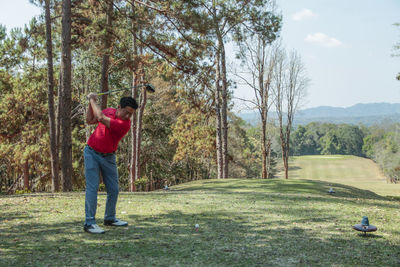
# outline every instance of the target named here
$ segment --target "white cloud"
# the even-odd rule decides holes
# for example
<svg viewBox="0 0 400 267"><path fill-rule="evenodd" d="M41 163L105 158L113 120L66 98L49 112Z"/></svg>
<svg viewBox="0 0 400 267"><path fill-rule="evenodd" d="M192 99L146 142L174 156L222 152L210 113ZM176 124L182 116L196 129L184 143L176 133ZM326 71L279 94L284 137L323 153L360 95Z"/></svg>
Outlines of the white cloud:
<svg viewBox="0 0 400 267"><path fill-rule="evenodd" d="M343 45L341 41L338 40L323 33L315 33L313 34L308 34L304 41L317 44L327 47L338 47Z"/></svg>
<svg viewBox="0 0 400 267"><path fill-rule="evenodd" d="M300 11L299 11L292 15L292 19L296 21L300 21L306 18L311 17L315 17L316 15L310 9L306 9L304 8Z"/></svg>

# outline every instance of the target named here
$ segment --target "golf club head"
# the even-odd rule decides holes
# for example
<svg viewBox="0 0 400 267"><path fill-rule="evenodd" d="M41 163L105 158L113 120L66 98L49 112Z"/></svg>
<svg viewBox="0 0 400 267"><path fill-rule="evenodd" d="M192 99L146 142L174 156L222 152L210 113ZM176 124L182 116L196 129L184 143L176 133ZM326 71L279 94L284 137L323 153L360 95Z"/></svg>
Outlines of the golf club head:
<svg viewBox="0 0 400 267"><path fill-rule="evenodd" d="M155 87L151 84L147 84L146 87L146 91L152 93L156 92L155 91Z"/></svg>

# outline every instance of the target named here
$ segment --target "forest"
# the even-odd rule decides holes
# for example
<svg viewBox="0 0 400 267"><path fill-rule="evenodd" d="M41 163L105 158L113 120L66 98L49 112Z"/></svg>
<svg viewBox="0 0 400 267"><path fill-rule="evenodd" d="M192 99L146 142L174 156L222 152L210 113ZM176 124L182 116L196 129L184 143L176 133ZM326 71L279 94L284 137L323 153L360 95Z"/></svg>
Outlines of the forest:
<svg viewBox="0 0 400 267"><path fill-rule="evenodd" d="M392 182L397 182L400 170L397 125L377 126L370 127L314 123L294 128L292 124L297 110L304 98L309 80L304 72L305 66L296 51L286 51L280 43L282 18L273 0L218 1L214 0L183 1L87 0L35 0L31 3L40 7L43 12L22 29L11 29L9 34L4 26L0 25L0 193L48 192L81 190L85 187L83 149L94 127L86 124L87 95L91 92L106 92L117 89L128 88L101 97L101 107L116 107L121 96L131 95L139 102L139 108L132 118L131 131L120 143L117 158L121 189L125 191L149 191L193 180L213 178L273 178L281 167L288 179L289 156L312 154L348 154L371 158L379 164ZM254 93L253 107L260 112L261 123L255 127L249 125L232 112L234 90L237 85L232 75L245 82ZM237 49L238 68L252 74L248 77L228 68L227 44L233 44ZM147 84L154 86L156 92L150 93L145 90Z"/></svg>

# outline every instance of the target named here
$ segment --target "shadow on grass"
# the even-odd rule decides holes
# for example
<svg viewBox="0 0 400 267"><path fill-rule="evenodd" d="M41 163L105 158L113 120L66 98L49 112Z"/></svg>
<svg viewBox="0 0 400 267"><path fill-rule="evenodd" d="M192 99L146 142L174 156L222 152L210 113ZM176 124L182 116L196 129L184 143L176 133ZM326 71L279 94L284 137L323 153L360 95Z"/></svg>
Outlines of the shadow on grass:
<svg viewBox="0 0 400 267"><path fill-rule="evenodd" d="M400 203L400 196L387 196L387 198L393 201L399 201Z"/></svg>
<svg viewBox="0 0 400 267"><path fill-rule="evenodd" d="M337 192L331 196L335 196L349 198L356 198L380 200L390 200L387 198L379 195L371 191L341 184L322 181L299 179L290 180L280 179L271 179L265 180L259 179L255 180L237 179L230 179L226 180L214 180L206 181L199 185L187 183L189 185L181 188L174 189L174 191L201 191L225 193L250 192L258 193L257 192L283 193L314 194L318 195L329 196L328 191L332 186L335 190Z"/></svg>
<svg viewBox="0 0 400 267"><path fill-rule="evenodd" d="M381 235L374 234L370 233L364 234L358 233L357 235L362 238L366 238L366 239L370 238L372 239L379 238L383 238L383 236Z"/></svg>
<svg viewBox="0 0 400 267"><path fill-rule="evenodd" d="M199 185L189 183L189 187L179 187L168 192L168 194L182 194L187 193L191 194L197 192L207 194L213 193L218 194L243 194L255 200L264 200L270 198L275 195L280 195L285 196L285 199L297 202L301 202L305 200L312 202L320 202L337 204L344 203L351 203L360 206L368 206L370 201L375 201L373 205L383 208L398 208L398 201L377 194L368 190L361 189L346 185L313 180L301 180L297 179L293 180L275 179L264 180L260 179L254 180L252 179L250 183L242 179L229 179L227 180L211 180L203 182ZM328 191L330 188L334 188L335 194L329 194Z"/></svg>
<svg viewBox="0 0 400 267"><path fill-rule="evenodd" d="M294 166L293 165L289 166L288 170L290 171L302 169L302 168L298 166Z"/></svg>
<svg viewBox="0 0 400 267"><path fill-rule="evenodd" d="M20 198L35 197L44 198L42 197L51 198L61 198L59 197L66 198L74 198L78 195L80 195L86 191L78 191L76 192L61 192L53 193L43 192L35 193L21 194L7 195L5 194L1 195L0 193L0 199L2 199L7 198L5 199L13 198L17 199ZM99 194L102 193L104 194L104 192L99 192Z"/></svg>
<svg viewBox="0 0 400 267"><path fill-rule="evenodd" d="M179 210L173 210L163 214L158 214L154 216L130 215L128 219L136 225L123 228L105 228L109 231L103 235L91 235L82 232L81 222L74 221L58 224L21 224L6 229L1 233L0 252L0 266L67 266L178 266L299 266L339 265L352 266L395 266L400 263L398 259L400 247L381 238L361 238L355 234L337 232L323 235L317 230L304 227L293 226L293 222L301 223L305 218L300 217L292 221L279 221L269 220L261 222L247 221L255 214L251 210L233 213L218 211L211 212L185 213ZM327 222L333 218L327 214L315 215L315 221ZM193 227L196 222L200 225L199 232Z"/></svg>
<svg viewBox="0 0 400 267"><path fill-rule="evenodd" d="M24 213L24 212L19 211L17 212L3 212L5 211L1 212L0 223L5 222L3 223L7 223L7 221L17 220L21 220L28 219L29 217L29 215ZM3 205L2 208L5 208Z"/></svg>

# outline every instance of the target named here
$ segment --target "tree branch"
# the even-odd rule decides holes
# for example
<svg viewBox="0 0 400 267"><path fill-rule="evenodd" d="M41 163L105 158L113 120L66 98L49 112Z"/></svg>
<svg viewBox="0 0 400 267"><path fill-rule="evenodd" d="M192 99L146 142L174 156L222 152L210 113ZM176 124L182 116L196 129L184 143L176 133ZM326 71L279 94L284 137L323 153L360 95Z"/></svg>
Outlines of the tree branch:
<svg viewBox="0 0 400 267"><path fill-rule="evenodd" d="M161 10L154 7L143 2L136 0L131 0L134 2L132 2L128 0L127 2L131 4L132 5L133 3L137 3L141 5L145 6L158 12L163 13L167 11L165 10Z"/></svg>

